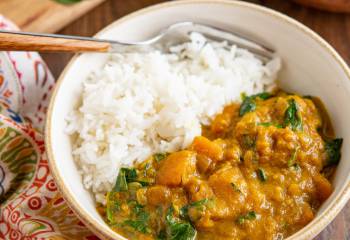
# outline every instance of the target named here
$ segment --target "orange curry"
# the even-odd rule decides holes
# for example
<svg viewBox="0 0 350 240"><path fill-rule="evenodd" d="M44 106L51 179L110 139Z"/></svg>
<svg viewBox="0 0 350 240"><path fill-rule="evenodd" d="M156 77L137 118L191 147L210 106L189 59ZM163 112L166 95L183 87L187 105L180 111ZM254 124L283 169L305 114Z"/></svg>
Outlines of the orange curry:
<svg viewBox="0 0 350 240"><path fill-rule="evenodd" d="M173 240L208 239L252 239L256 240L263 239L271 240L282 239L299 230L313 219L318 208L332 194L332 187L329 180L340 157L341 139L334 139L332 127L321 102L316 98L297 96L278 91L274 93L263 93L243 98L243 103L229 105L212 121L211 125L203 127L203 136L198 136L186 150L170 153L158 153L132 168L122 168L112 191L107 194L107 207L98 207L109 225L117 232L130 239L169 239Z"/></svg>

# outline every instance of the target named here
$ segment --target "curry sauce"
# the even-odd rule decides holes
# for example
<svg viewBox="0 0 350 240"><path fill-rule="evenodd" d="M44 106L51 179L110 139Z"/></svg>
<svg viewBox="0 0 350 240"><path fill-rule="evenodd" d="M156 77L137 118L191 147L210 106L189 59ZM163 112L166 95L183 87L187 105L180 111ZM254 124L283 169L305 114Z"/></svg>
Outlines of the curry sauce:
<svg viewBox="0 0 350 240"><path fill-rule="evenodd" d="M107 207L99 207L109 225L117 232L130 239L172 239L177 240L200 239L266 239L270 240L282 239L294 233L311 221L320 206L332 193L332 187L329 180L340 158L341 139L334 139L332 127L323 105L319 99L288 94L280 91L273 94L265 93L244 97L243 103L229 105L212 121L211 125L203 127L202 136L197 136L186 150L170 153L158 153L132 168L122 168L112 191L107 194Z"/></svg>

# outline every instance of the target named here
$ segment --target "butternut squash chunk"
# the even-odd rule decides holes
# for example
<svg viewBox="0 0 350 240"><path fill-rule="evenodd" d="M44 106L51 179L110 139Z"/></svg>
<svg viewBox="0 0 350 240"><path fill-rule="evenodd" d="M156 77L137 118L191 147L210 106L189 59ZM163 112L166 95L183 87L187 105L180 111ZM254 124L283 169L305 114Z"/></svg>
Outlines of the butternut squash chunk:
<svg viewBox="0 0 350 240"><path fill-rule="evenodd" d="M161 165L156 177L156 183L162 185L171 186L173 187L176 186L187 183L191 176L195 171L195 153L191 151L179 151L181 152L176 152L169 155L166 159L162 161Z"/></svg>
<svg viewBox="0 0 350 240"><path fill-rule="evenodd" d="M202 136L197 136L199 137L195 137L195 138L192 145L194 150L198 153L208 156L210 158L215 161L219 161L222 160L224 153L224 152L221 146L218 144L214 142L213 142L206 138Z"/></svg>

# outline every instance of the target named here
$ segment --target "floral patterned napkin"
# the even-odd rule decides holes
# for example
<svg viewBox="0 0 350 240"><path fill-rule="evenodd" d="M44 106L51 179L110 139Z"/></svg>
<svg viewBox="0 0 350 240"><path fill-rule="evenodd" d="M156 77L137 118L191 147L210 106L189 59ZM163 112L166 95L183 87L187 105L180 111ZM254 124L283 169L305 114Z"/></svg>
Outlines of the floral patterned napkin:
<svg viewBox="0 0 350 240"><path fill-rule="evenodd" d="M51 91L55 83L53 78L46 65L38 54L34 52L0 52L0 239L20 240L45 239L97 239L72 212L58 191L49 170L42 132L45 120L45 115ZM0 28L10 30L18 29L14 24L0 16Z"/></svg>

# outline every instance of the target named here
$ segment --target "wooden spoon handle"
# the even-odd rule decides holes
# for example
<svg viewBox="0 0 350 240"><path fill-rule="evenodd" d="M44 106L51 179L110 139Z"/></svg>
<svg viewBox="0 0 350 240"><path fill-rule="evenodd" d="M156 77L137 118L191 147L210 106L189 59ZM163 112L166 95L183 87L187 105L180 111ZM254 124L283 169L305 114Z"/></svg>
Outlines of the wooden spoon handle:
<svg viewBox="0 0 350 240"><path fill-rule="evenodd" d="M0 32L0 51L27 51L50 52L108 52L110 47L110 43L106 42L99 42L95 41L83 40L72 39L61 37L34 36L18 34L19 33L8 33Z"/></svg>

